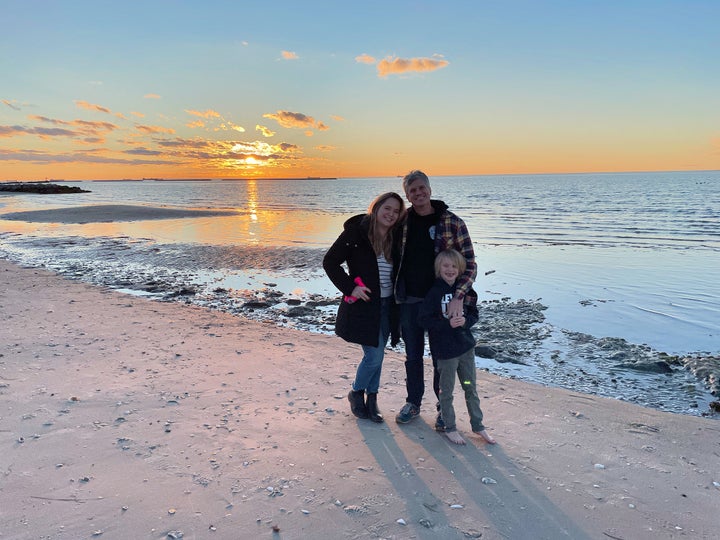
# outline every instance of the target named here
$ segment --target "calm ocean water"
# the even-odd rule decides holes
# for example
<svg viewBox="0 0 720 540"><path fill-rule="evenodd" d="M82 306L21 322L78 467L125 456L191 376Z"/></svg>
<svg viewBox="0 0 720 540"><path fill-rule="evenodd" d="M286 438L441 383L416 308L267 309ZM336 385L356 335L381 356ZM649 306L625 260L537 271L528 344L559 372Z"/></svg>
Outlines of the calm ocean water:
<svg viewBox="0 0 720 540"><path fill-rule="evenodd" d="M547 323L565 331L620 338L671 354L720 353L720 171L700 172L439 177L431 178L434 198L442 199L466 221L475 245L479 266L476 288L482 299L505 298L539 300L546 306ZM196 278L217 284L220 265L226 270L220 286L239 285L228 277L236 259L245 279L248 261L239 262L244 247L255 246L314 250L319 254L330 245L349 216L363 211L375 195L390 190L402 193L400 177L299 180L67 182L88 189L92 193L63 195L0 194L0 256L21 262L57 268L65 260L90 256L99 264L118 264L117 249L90 249L94 245L107 245L108 239L131 246L146 246L146 253L174 252L174 258L133 260L133 264L182 265L182 254L202 248L224 253L196 269ZM1 219L4 213L97 204L119 204L233 210L232 216L92 224L36 223ZM336 293L319 267L317 256L303 271L302 281L282 268L265 268L258 261L257 273L276 282L281 287L331 295Z"/></svg>

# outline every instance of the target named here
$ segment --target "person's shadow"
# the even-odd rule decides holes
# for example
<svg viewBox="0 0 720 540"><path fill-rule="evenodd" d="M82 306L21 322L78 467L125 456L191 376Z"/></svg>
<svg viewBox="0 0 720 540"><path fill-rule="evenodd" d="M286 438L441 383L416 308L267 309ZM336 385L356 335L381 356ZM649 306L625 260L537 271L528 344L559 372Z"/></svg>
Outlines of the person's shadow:
<svg viewBox="0 0 720 540"><path fill-rule="evenodd" d="M542 493L524 471L520 470L503 451L500 443L486 447L491 456L484 455L474 444L485 444L471 439L465 446L454 445L418 418L413 423L398 428L403 435L420 444L438 463L446 468L484 514L482 519L501 536L511 539L555 540L563 538L575 540L590 539L589 535ZM357 423L371 452L393 486L398 496L405 499L409 518L408 525L414 526L417 538L425 539L468 538L476 531L461 531L450 525L446 512L453 510L433 494L398 445L393 430L364 422Z"/></svg>

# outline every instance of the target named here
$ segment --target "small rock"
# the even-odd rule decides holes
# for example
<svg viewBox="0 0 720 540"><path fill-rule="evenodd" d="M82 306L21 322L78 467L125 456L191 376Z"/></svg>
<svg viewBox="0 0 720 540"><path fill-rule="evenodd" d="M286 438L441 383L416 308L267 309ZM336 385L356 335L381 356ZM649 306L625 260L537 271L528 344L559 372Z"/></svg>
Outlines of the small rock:
<svg viewBox="0 0 720 540"><path fill-rule="evenodd" d="M483 477L480 481L484 484L490 485L491 484L497 484L497 481L489 477Z"/></svg>
<svg viewBox="0 0 720 540"><path fill-rule="evenodd" d="M404 526L407 525L406 521L403 519L401 518L396 521L396 523L397 523Z"/></svg>

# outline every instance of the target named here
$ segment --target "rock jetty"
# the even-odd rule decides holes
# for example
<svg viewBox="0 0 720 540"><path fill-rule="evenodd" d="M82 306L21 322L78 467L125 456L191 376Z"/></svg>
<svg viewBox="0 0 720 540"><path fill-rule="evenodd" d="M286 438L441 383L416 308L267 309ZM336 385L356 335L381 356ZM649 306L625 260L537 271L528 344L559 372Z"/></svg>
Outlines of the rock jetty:
<svg viewBox="0 0 720 540"><path fill-rule="evenodd" d="M84 190L76 186L68 186L55 184L42 181L40 182L10 182L0 183L0 191L9 192L47 194L78 193L89 193L89 190Z"/></svg>

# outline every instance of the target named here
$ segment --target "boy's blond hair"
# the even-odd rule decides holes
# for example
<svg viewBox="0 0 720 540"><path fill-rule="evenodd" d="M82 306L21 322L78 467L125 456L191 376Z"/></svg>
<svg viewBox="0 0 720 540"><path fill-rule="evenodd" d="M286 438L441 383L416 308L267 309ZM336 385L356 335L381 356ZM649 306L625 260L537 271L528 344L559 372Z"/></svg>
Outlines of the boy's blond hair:
<svg viewBox="0 0 720 540"><path fill-rule="evenodd" d="M434 264L435 276L440 278L441 264L443 260L448 260L452 262L457 266L459 275L462 275L465 271L467 263L465 257L457 251L453 249L446 249L438 254L435 259Z"/></svg>

